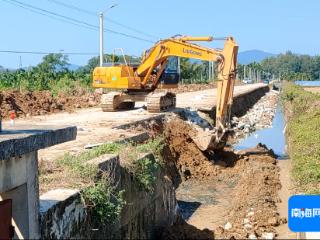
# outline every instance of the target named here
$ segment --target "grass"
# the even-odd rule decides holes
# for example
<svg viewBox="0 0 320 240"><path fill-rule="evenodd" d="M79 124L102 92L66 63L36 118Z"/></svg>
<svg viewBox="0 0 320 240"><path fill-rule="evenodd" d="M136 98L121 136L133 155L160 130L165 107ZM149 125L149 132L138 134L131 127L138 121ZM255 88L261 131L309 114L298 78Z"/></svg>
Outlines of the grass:
<svg viewBox="0 0 320 240"><path fill-rule="evenodd" d="M118 191L114 187L110 186L107 178L103 177L102 178L95 183L95 184L85 188L82 192L82 195L85 201L85 203L90 212L89 216L90 215L92 220L92 224L96 226L103 225L106 223L113 223L117 219L126 203L124 199L124 190Z"/></svg>
<svg viewBox="0 0 320 240"><path fill-rule="evenodd" d="M149 192L153 192L156 179L156 175L158 171L163 164L162 153L164 145L164 140L162 136L160 136L144 144L138 145L136 146L132 144L128 145L120 154L121 159L128 169L132 172L135 179L139 183L140 190ZM146 153L152 153L154 157L145 156Z"/></svg>
<svg viewBox="0 0 320 240"><path fill-rule="evenodd" d="M102 224L113 222L119 215L125 203L124 196L124 191L117 189L109 184L107 173L101 173L96 165L92 164L86 164L88 161L105 154L119 154L126 157L129 168L138 184L141 191L153 192L156 179L156 174L160 167L161 158L161 154L164 142L162 137L160 137L141 145L113 143L105 144L88 151L86 151L76 155L66 154L55 162L40 162L39 170L40 172L40 188L47 190L57 187L62 188L73 188L82 189L81 194L90 213L91 219L91 223L95 226L99 226ZM148 157L140 157L145 153L152 153L156 158Z"/></svg>
<svg viewBox="0 0 320 240"><path fill-rule="evenodd" d="M91 150L76 155L66 154L48 167L49 166L40 166L40 179L41 185L47 185L52 187L52 184L61 185L58 187L68 187L81 189L80 191L92 219L91 223L95 226L100 226L106 223L112 223L119 215L125 203L123 196L124 191L118 190L110 185L108 177L105 173L101 173L96 165L92 164L86 164L86 162L90 160L105 154L117 154L124 146L120 144L111 143L109 144L105 144Z"/></svg>
<svg viewBox="0 0 320 240"><path fill-rule="evenodd" d="M320 194L320 96L304 90L300 87L292 84L286 84L282 96L284 106L290 110L287 128L287 136L289 147L289 153L293 163L292 167L292 176L296 183L299 190L308 194Z"/></svg>

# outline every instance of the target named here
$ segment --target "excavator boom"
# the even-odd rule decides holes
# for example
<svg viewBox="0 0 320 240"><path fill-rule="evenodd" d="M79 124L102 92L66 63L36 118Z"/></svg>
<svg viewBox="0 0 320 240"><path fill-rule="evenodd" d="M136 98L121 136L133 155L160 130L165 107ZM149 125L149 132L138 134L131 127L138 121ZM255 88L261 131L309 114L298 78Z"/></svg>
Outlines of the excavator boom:
<svg viewBox="0 0 320 240"><path fill-rule="evenodd" d="M159 85L160 79L164 72L170 57L174 57L191 58L206 61L213 61L218 63L217 101L216 108L216 127L214 137L212 134L205 137L202 135L192 137L201 150L218 148L223 141L230 116L236 72L238 46L232 37L228 37L223 39L225 41L223 49L214 49L197 45L193 42L202 41L213 41L214 37L199 37L181 36L158 41L155 45L143 54L141 64L134 66L126 64L114 65L110 67L98 67L94 70L93 77L93 86L98 88L123 89L123 93L112 92L102 97L102 107L104 111L114 111L125 108L133 108L135 101L147 100L147 107L150 112L159 112L169 108L175 106L175 95L171 93L154 93L154 91ZM176 87L178 83L173 83L169 87ZM166 83L160 86L165 87Z"/></svg>

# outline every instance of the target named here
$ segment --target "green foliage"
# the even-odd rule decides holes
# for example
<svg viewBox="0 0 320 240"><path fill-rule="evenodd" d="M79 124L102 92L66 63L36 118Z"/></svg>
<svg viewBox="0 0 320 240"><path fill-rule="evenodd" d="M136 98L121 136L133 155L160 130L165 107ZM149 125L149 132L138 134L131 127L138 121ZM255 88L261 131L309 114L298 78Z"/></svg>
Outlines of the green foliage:
<svg viewBox="0 0 320 240"><path fill-rule="evenodd" d="M69 178L81 179L81 184L79 181L75 187L81 187L82 183L86 183L84 189L81 193L89 210L90 210L94 220L93 224L99 224L112 223L119 215L125 203L123 199L124 191L119 191L110 185L108 181L108 176L100 172L100 176L97 165L91 164L86 164L87 161L105 154L117 154L122 146L119 144L111 143L109 144L105 144L83 153L76 155L67 154L58 161L58 165L68 169L71 174Z"/></svg>
<svg viewBox="0 0 320 240"><path fill-rule="evenodd" d="M133 162L134 172L135 179L137 180L142 190L148 191L152 192L154 190L154 186L156 178L156 174L160 166L159 163L153 158L145 157L137 160Z"/></svg>
<svg viewBox="0 0 320 240"><path fill-rule="evenodd" d="M124 207L125 203L123 196L125 191L116 191L116 189L112 187L108 184L108 179L103 178L93 185L84 189L82 195L85 201L86 205L90 210L95 224L100 224L113 223L117 219L120 214L123 207Z"/></svg>
<svg viewBox="0 0 320 240"><path fill-rule="evenodd" d="M86 166L82 164L89 160L100 156L106 154L114 154L118 153L123 146L121 144L115 143L107 143L109 144L104 144L93 149L82 153L78 155L65 154L62 158L58 160L58 163L64 166L70 167L73 170L81 174L83 174L85 171Z"/></svg>
<svg viewBox="0 0 320 240"><path fill-rule="evenodd" d="M205 61L197 61L191 60L187 58L181 58L180 61L181 78L183 81L183 83L207 83L214 79L209 79L209 63ZM214 75L217 76L217 73Z"/></svg>
<svg viewBox="0 0 320 240"><path fill-rule="evenodd" d="M262 78L271 78L272 76L279 77L283 80L287 80L291 81L298 80L312 80L319 79L320 73L320 56L313 56L293 54L293 53L289 51L284 54L280 54L276 56L267 58L260 63L253 63L245 65L253 70L259 70L262 74ZM243 78L244 65L238 64L238 75Z"/></svg>
<svg viewBox="0 0 320 240"><path fill-rule="evenodd" d="M291 80L309 80L318 79L320 72L319 68L320 66L320 57L318 56L313 57L306 55L300 55L294 54L289 51L287 53L278 55L277 57L273 57L265 59L261 64L264 70L268 71L272 73L280 73L282 79Z"/></svg>
<svg viewBox="0 0 320 240"><path fill-rule="evenodd" d="M54 95L58 95L60 92L68 94L72 94L76 88L91 88L92 74L93 69L99 65L99 57L94 57L89 60L87 65L84 66L75 71L68 70L68 56L58 53L60 54L49 54L43 57L42 62L37 65L37 66L26 69L21 69L10 71L0 67L0 90L4 90L13 89L23 91L50 90ZM135 62L139 62L140 58L125 55L127 63ZM117 62L125 62L122 56L115 55L114 60ZM112 62L113 56L106 53L105 58L108 62Z"/></svg>
<svg viewBox="0 0 320 240"><path fill-rule="evenodd" d="M134 171L134 175L143 190L150 191L152 192L154 188L154 183L156 179L156 173L159 169L163 163L162 155L164 146L164 137L160 136L150 141L136 147L136 151L139 153L152 153L155 158L149 158L147 157L136 160L140 154L134 154L136 155L134 159L133 165Z"/></svg>
<svg viewBox="0 0 320 240"><path fill-rule="evenodd" d="M282 100L284 101L284 105L288 107L291 111L290 117L288 121L287 130L289 145L290 147L289 152L293 162L293 167L292 172L295 180L301 190L307 193L320 193L319 187L320 185L320 141L319 143L320 135L320 96L306 91L300 87L292 84L287 84L282 94Z"/></svg>
<svg viewBox="0 0 320 240"><path fill-rule="evenodd" d="M159 136L157 137L151 141L147 142L147 143L139 145L136 147L138 151L142 153L142 152L146 153L149 152L153 154L156 158L161 160L162 162L162 152L165 144L164 142L164 138L163 136Z"/></svg>

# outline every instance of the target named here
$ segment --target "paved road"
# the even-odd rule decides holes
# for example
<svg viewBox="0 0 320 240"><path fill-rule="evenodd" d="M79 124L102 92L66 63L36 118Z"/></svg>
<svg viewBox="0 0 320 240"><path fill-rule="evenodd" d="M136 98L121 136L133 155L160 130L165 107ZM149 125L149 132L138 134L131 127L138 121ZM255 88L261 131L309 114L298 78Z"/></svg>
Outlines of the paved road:
<svg viewBox="0 0 320 240"><path fill-rule="evenodd" d="M98 108L94 108L78 110L73 113L61 113L43 116L30 117L25 119L17 119L15 125L20 126L43 125L76 125L78 128L78 135L76 140L62 144L43 150L39 151L39 157L45 160L53 160L67 152L78 152L82 150L85 145L116 140L116 139L128 137L135 135L140 132L139 129L127 130L116 129L113 127L130 123L160 115L148 113L143 107L144 103L138 101L136 109L130 111L114 112L103 112ZM200 91L177 94L177 108L185 108L189 107L195 109L203 108L210 109L215 105L216 89L209 89ZM235 96L243 94L265 86L264 84L251 84L253 85L235 86ZM3 124L3 128L10 128L9 122L5 121Z"/></svg>

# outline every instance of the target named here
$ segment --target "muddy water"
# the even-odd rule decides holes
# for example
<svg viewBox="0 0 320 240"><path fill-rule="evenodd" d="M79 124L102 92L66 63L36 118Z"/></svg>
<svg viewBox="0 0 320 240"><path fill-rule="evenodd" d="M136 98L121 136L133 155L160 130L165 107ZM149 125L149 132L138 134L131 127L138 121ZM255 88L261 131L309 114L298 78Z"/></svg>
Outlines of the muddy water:
<svg viewBox="0 0 320 240"><path fill-rule="evenodd" d="M176 192L176 196L178 200L178 204L183 218L185 220L190 224L193 225L202 230L206 228L211 229L215 229L219 226L223 226L231 204L230 194L236 184L233 182L227 183L223 182L219 183L211 181L206 181L190 180L182 183L179 187Z"/></svg>
<svg viewBox="0 0 320 240"><path fill-rule="evenodd" d="M234 146L235 150L241 150L254 147L259 143L265 144L269 149L273 149L274 153L279 156L278 159L287 159L286 149L286 145L284 132L285 128L285 122L282 110L280 106L278 106L271 127L259 130L252 133L246 138L242 140Z"/></svg>

